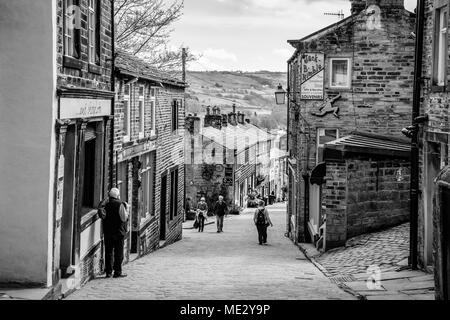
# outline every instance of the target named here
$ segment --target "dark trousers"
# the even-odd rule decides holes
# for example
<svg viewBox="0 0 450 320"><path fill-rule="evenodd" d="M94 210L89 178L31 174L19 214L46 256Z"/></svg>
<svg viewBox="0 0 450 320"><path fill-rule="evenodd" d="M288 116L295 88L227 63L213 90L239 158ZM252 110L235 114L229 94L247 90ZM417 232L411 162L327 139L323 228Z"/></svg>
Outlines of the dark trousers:
<svg viewBox="0 0 450 320"><path fill-rule="evenodd" d="M113 269L115 274L120 275L122 272L122 264L124 256L123 251L124 253L124 236L120 235L107 236L105 234L105 274L112 274Z"/></svg>
<svg viewBox="0 0 450 320"><path fill-rule="evenodd" d="M216 215L217 226L217 230L221 232L222 230L223 232L223 227L224 217L223 215Z"/></svg>
<svg viewBox="0 0 450 320"><path fill-rule="evenodd" d="M205 217L204 216L200 214L198 217L198 230L199 232L203 232L204 228L205 221Z"/></svg>
<svg viewBox="0 0 450 320"><path fill-rule="evenodd" d="M257 225L258 235L258 239L260 244L267 243L267 225Z"/></svg>

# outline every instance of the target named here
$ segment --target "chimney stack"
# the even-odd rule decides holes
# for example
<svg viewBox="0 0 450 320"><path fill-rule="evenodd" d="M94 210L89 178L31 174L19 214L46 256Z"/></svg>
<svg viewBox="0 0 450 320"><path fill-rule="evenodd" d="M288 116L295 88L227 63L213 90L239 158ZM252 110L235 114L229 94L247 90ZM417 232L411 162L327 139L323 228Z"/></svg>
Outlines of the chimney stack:
<svg viewBox="0 0 450 320"><path fill-rule="evenodd" d="M221 115L222 119L222 127L226 127L228 124L228 118L226 114L223 114Z"/></svg>
<svg viewBox="0 0 450 320"><path fill-rule="evenodd" d="M380 8L391 9L404 9L404 0L350 0L351 4L351 14L353 15L358 14L362 11L364 10L371 5L376 5L380 7Z"/></svg>
<svg viewBox="0 0 450 320"><path fill-rule="evenodd" d="M189 114L187 118L186 116L186 127L188 132L192 135L196 135L200 133L200 125L201 119L196 115L198 114L191 115L193 114Z"/></svg>

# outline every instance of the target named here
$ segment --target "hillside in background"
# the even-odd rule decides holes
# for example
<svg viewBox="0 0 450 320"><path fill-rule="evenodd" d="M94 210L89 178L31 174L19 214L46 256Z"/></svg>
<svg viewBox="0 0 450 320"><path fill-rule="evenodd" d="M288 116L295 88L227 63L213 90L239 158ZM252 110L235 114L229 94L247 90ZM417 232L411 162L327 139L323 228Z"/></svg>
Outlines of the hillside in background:
<svg viewBox="0 0 450 320"><path fill-rule="evenodd" d="M286 89L286 73L262 71L258 72L245 72L213 71L211 72L187 72L187 81L189 86L186 97L186 112L194 114L203 115L207 106L217 106L221 108L222 113L230 112L232 107L233 103L237 105L237 110L245 113L252 123L270 129L285 128L287 124L286 108L275 104L274 93L279 83Z"/></svg>

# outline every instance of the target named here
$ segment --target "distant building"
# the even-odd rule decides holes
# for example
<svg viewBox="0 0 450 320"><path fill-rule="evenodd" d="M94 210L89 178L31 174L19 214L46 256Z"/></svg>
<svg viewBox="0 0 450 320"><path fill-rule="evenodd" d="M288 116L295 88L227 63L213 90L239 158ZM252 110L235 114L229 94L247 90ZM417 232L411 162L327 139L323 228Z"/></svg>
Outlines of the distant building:
<svg viewBox="0 0 450 320"><path fill-rule="evenodd" d="M258 189L263 192L263 179L259 185L256 177L264 177L268 182L268 175L265 171L269 163L271 141L274 137L269 133L249 123L241 112L236 113L235 105L229 114L221 114L219 108L208 108L202 125L200 117L191 115L186 118L186 197L190 198L194 207L202 196L206 198L210 208L217 200L219 195L223 195L226 201L230 206L235 205L242 207L246 206L245 199L250 189ZM264 192L268 193L268 189Z"/></svg>
<svg viewBox="0 0 450 320"><path fill-rule="evenodd" d="M301 39L288 41L296 50L288 63L289 72L288 85L292 95L289 100L289 192L287 232L294 242L313 242L322 249L343 245L348 237L379 228L397 224L408 220L409 198L397 202L395 197L384 200L396 203L395 217L376 222L371 228L369 215L378 215L380 208L366 208L362 204L373 205L380 200L379 189L366 191L375 191L369 199L358 198L353 200L361 207L355 212L360 217L355 220L350 220L347 204L343 204L341 197L349 197L340 175L332 171L328 164L337 159L327 158L327 150L333 147L340 138L345 139L345 144L358 139L361 154L344 153L340 161L356 160L359 156L366 165L382 168L384 164L391 162L396 163L405 158L400 154L389 153L388 141L392 138L408 143L402 136L401 129L411 124L415 40L411 35L415 25L415 15L404 8L403 0L351 0L351 16ZM375 155L366 152L371 144L371 138L366 138L367 134L372 134L386 159L381 159ZM402 171L402 183L408 183L409 175L408 158L394 169ZM367 173L367 184L380 183L384 178L378 172ZM329 195L337 197L330 202L326 190L341 183L344 192ZM396 183L395 174L389 170L389 179ZM354 174L364 174L364 168ZM318 173L325 179L318 179Z"/></svg>

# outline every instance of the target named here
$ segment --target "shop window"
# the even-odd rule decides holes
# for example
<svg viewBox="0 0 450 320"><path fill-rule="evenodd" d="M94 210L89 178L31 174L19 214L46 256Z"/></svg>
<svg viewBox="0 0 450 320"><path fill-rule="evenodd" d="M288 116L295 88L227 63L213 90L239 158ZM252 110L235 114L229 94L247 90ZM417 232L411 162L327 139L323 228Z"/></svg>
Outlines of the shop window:
<svg viewBox="0 0 450 320"><path fill-rule="evenodd" d="M131 106L130 93L132 89L131 87L132 85L128 84L124 85L123 112L124 117L123 120L123 138L124 142L126 142L130 141L131 129L131 123L130 119L131 115Z"/></svg>
<svg viewBox="0 0 450 320"><path fill-rule="evenodd" d="M120 191L120 197L122 201L124 201L128 202L128 165L127 161L118 164L118 175L117 186Z"/></svg>
<svg viewBox="0 0 450 320"><path fill-rule="evenodd" d="M100 28L101 17L100 14L101 11L100 0L88 0L88 46L89 62L92 64L99 64L100 62Z"/></svg>
<svg viewBox="0 0 450 320"><path fill-rule="evenodd" d="M96 139L92 139L88 141L85 141L84 154L84 168L82 188L82 200L83 214L88 212L97 205L95 204L96 178L96 147Z"/></svg>
<svg viewBox="0 0 450 320"><path fill-rule="evenodd" d="M447 38L448 12L448 1L439 0L435 0L434 4L435 10L435 18L434 25L435 23L434 41L433 50L434 48L433 61L433 85L441 86L445 86L447 83L447 53L448 49L447 44L448 43Z"/></svg>
<svg viewBox="0 0 450 320"><path fill-rule="evenodd" d="M64 3L64 55L75 58L80 58L80 13L79 0L65 0Z"/></svg>
<svg viewBox="0 0 450 320"><path fill-rule="evenodd" d="M171 172L171 176L170 197L170 220L173 220L178 214L178 178L179 172L178 168Z"/></svg>
<svg viewBox="0 0 450 320"><path fill-rule="evenodd" d="M144 85L139 87L138 103L138 107L139 119L138 123L139 127L139 137L140 139L144 138L145 120L145 99L144 95L145 89Z"/></svg>
<svg viewBox="0 0 450 320"><path fill-rule="evenodd" d="M316 157L317 163L321 162L323 159L323 153L324 145L329 142L330 142L339 138L339 130L337 129L331 129L319 128L317 131L317 148Z"/></svg>
<svg viewBox="0 0 450 320"><path fill-rule="evenodd" d="M351 84L351 74L350 59L344 58L331 58L330 61L330 88L350 88Z"/></svg>

